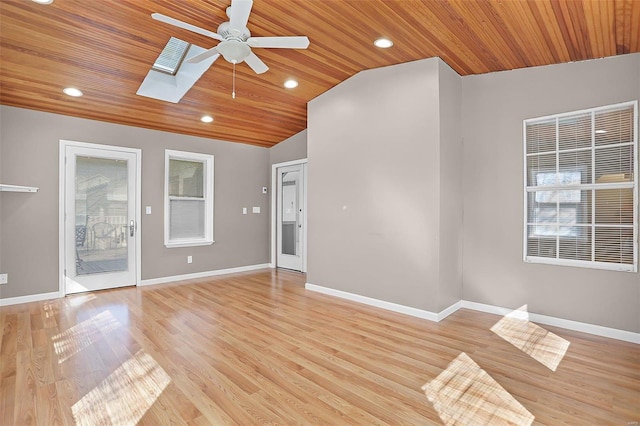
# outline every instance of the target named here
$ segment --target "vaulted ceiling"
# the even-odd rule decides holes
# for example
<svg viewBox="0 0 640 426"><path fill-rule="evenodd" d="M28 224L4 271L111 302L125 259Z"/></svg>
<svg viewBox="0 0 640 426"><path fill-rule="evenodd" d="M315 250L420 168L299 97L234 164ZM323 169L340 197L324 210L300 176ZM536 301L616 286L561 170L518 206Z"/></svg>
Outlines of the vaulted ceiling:
<svg viewBox="0 0 640 426"><path fill-rule="evenodd" d="M248 24L253 36L307 35L311 41L307 50L253 49L271 69L259 76L244 64L237 65L236 98L232 99L232 65L219 58L177 105L136 95L139 86L171 35L205 48L215 46L216 40L151 19L154 11L215 32L220 23L228 20L224 12L231 0L57 0L46 6L29 0L1 0L0 5L0 104L123 124L269 147L306 128L306 103L361 70L438 56L462 76L467 75L640 52L640 0L264 0L255 0ZM385 50L373 46L373 41L383 35L391 39L395 46ZM74 99L63 94L61 89L71 86L81 89L85 95ZM292 77L300 83L296 89L284 89L283 82ZM213 123L202 123L199 118L206 113L214 117Z"/></svg>

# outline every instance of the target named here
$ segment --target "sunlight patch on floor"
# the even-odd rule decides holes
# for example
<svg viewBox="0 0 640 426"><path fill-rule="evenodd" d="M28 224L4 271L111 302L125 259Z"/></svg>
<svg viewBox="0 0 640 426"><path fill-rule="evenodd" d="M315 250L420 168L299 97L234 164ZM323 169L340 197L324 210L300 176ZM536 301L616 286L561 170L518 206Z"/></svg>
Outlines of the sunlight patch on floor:
<svg viewBox="0 0 640 426"><path fill-rule="evenodd" d="M65 305L73 307L78 307L83 304L93 300L97 297L92 293L87 293L83 294L66 296L65 301Z"/></svg>
<svg viewBox="0 0 640 426"><path fill-rule="evenodd" d="M568 341L529 321L529 316L527 310L527 304L523 306L507 315L495 324L490 330L500 337L536 360L554 372L563 358L570 344Z"/></svg>
<svg viewBox="0 0 640 426"><path fill-rule="evenodd" d="M487 373L476 364L464 351L436 378L422 387L422 389L445 425L500 425L504 424L521 425L530 425L535 417L528 411L510 394L503 388Z"/></svg>
<svg viewBox="0 0 640 426"><path fill-rule="evenodd" d="M71 407L76 425L96 425L101 424L124 425L136 425L169 384L171 379L158 363L141 349L131 358L126 361L97 386Z"/></svg>
<svg viewBox="0 0 640 426"><path fill-rule="evenodd" d="M110 311L105 311L74 326L67 330L52 337L55 352L58 357L58 364L62 363L92 344L99 340L103 335L112 331L121 325L119 321L112 315Z"/></svg>

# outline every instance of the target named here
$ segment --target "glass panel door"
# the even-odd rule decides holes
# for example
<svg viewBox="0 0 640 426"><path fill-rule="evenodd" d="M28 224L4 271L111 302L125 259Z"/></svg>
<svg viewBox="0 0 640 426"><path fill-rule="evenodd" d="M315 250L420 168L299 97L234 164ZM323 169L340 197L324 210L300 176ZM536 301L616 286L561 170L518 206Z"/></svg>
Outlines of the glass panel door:
<svg viewBox="0 0 640 426"><path fill-rule="evenodd" d="M304 237L304 223L303 219L304 197L304 168L301 164L279 168L277 178L277 245L278 249L277 260L277 266L280 267L302 271L303 267L302 253Z"/></svg>
<svg viewBox="0 0 640 426"><path fill-rule="evenodd" d="M139 151L113 147L98 148L94 145L71 143L65 146L65 289L66 294L132 285L137 283L137 248L136 223L138 204L136 199L137 193L137 172Z"/></svg>
<svg viewBox="0 0 640 426"><path fill-rule="evenodd" d="M282 198L281 214L282 240L282 253L289 255L298 255L299 251L299 235L300 231L299 222L299 199L298 195L299 171L293 171L291 172L282 172L281 178L282 182L281 186Z"/></svg>
<svg viewBox="0 0 640 426"><path fill-rule="evenodd" d="M85 157L77 156L76 161L75 188L76 274L82 275L109 272L124 271L128 270L128 216L128 201L127 162L119 159Z"/></svg>

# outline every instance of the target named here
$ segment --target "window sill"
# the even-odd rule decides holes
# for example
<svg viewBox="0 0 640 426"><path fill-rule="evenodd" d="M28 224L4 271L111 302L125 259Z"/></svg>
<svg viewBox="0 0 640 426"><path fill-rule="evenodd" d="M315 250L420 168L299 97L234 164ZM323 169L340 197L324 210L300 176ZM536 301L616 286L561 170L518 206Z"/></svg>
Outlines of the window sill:
<svg viewBox="0 0 640 426"><path fill-rule="evenodd" d="M193 247L198 246L206 246L211 245L216 241L208 240L189 240L191 241L169 242L165 242L165 247L168 248Z"/></svg>
<svg viewBox="0 0 640 426"><path fill-rule="evenodd" d="M525 256L524 261L527 263L531 263L555 265L583 268L606 270L613 271L628 272L637 273L637 264L620 264L605 262L591 261L573 260L531 256Z"/></svg>

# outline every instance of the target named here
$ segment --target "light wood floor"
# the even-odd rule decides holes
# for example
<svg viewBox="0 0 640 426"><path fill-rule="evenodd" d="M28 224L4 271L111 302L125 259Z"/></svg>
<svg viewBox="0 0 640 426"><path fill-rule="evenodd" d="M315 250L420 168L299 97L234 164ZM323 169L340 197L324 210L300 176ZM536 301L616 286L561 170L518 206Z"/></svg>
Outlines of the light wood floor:
<svg viewBox="0 0 640 426"><path fill-rule="evenodd" d="M554 372L489 330L501 317L462 309L438 324L306 291L303 274L267 270L142 288L128 288L71 296L62 299L0 308L1 342L0 425L110 424L243 424L393 424L443 424L420 387L436 378L463 351L535 417L534 424L629 424L640 419L640 345L543 326L571 344Z"/></svg>

